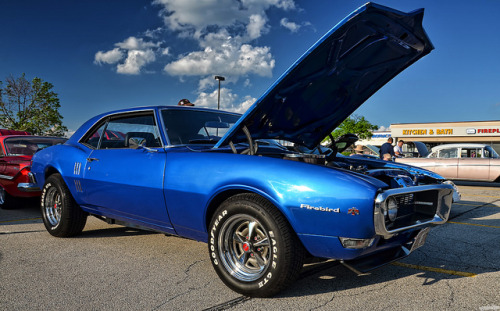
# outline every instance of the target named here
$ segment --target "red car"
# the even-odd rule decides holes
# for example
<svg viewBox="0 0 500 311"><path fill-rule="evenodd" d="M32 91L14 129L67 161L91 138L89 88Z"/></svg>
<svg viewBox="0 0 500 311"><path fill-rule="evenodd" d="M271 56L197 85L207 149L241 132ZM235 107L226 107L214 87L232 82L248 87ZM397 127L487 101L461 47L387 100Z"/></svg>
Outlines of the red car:
<svg viewBox="0 0 500 311"><path fill-rule="evenodd" d="M0 129L0 207L4 209L14 208L18 198L27 198L40 196L40 189L30 187L28 174L30 171L30 165L33 154L39 150L54 145L64 143L66 138L53 137L31 136L28 132Z"/></svg>

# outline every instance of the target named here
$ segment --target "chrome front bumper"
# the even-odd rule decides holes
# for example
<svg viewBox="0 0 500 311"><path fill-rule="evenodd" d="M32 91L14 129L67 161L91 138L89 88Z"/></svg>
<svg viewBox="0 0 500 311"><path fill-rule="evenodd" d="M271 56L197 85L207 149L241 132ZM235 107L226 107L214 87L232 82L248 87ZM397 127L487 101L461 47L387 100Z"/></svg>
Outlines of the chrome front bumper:
<svg viewBox="0 0 500 311"><path fill-rule="evenodd" d="M395 235L400 232L411 229L422 228L431 225L443 224L447 221L450 213L453 199L453 185L445 184L430 185L391 189L380 193L375 200L374 219L375 230L376 234L382 236L387 239ZM398 215L394 222L389 222L384 215L384 206L389 198L394 198L399 202L398 207Z"/></svg>

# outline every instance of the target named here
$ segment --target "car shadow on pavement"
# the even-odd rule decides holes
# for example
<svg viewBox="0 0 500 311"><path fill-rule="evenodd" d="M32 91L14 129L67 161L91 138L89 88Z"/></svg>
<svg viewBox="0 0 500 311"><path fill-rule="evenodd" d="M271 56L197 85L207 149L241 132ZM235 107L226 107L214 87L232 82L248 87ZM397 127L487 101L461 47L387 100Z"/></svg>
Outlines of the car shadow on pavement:
<svg viewBox="0 0 500 311"><path fill-rule="evenodd" d="M90 229L84 229L83 233L71 238L80 239L96 238L109 237L122 237L137 236L155 234L160 234L157 232L149 231L127 227L113 225L113 227L94 229L88 228Z"/></svg>
<svg viewBox="0 0 500 311"><path fill-rule="evenodd" d="M358 289L362 292L364 287L373 290L373 286L380 286L381 291L389 283L400 284L406 277L416 276L421 282L421 286L427 286L447 280L464 279L485 273L496 272L500 270L500 263L497 259L500 254L500 250L491 248L491 245L498 245L500 238L498 234L500 226L500 213L500 200L493 198L490 202L470 201L461 201L454 204L448 223L433 228L425 245L406 258L372 271L365 275L357 275L338 262L332 261L309 265L304 268L298 281L276 297L297 297L328 293L340 296L346 295L345 290Z"/></svg>
<svg viewBox="0 0 500 311"><path fill-rule="evenodd" d="M426 279L421 286L430 285L429 280L433 280L433 282L438 282L444 280L461 278L461 276L442 274L434 272L420 271L403 267L388 265L366 274L358 276L347 268L340 264L335 266L324 264L319 264L326 266L325 270L316 273L316 274L308 276L296 282L289 288L275 297L282 297L283 298L307 296L327 293L331 293L341 295L343 291L354 289L360 290L361 293L365 287L373 291L373 286L380 286L380 290L385 287L390 283L395 283L412 276L417 275Z"/></svg>

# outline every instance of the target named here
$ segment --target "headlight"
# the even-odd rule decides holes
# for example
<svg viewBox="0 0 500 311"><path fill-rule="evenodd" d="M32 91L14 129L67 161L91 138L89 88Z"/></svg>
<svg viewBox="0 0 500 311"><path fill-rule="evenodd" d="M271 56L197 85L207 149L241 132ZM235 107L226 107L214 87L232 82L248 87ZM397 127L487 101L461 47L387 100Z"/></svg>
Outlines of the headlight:
<svg viewBox="0 0 500 311"><path fill-rule="evenodd" d="M385 216L392 222L394 222L397 217L398 208L397 201L393 198L389 198L386 202L386 207L384 211L384 216Z"/></svg>

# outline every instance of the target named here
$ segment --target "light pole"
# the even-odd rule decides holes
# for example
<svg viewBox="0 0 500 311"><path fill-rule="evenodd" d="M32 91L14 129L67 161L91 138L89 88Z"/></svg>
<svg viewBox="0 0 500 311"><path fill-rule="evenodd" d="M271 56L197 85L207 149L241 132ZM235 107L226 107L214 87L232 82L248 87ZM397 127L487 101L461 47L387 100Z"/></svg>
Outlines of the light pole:
<svg viewBox="0 0 500 311"><path fill-rule="evenodd" d="M225 77L221 76L215 76L215 79L218 80L218 110L220 110L220 85L221 81L225 81Z"/></svg>

